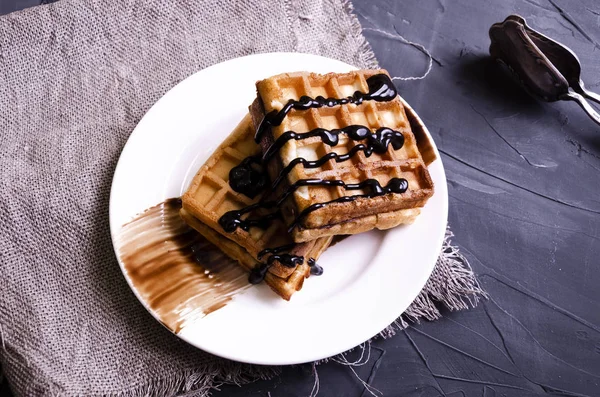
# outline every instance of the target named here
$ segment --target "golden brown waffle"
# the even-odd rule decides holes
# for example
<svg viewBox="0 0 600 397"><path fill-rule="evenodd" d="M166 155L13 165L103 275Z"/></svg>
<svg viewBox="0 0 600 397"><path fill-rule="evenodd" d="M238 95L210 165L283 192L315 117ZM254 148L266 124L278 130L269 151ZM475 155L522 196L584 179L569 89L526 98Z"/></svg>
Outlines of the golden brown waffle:
<svg viewBox="0 0 600 397"><path fill-rule="evenodd" d="M433 183L419 151L402 103L397 95L393 100L384 102L366 100L360 105L350 104L301 110L292 109L279 126L267 128L260 142L265 153L274 141L287 131L305 133L318 128L337 129L352 125L364 125L374 132L381 127L387 127L402 133L404 137L404 145L397 151L390 144L386 152L381 154L373 153L369 158L360 150L349 160L342 162L330 160L318 168L305 168L300 164L295 166L283 181L278 191L280 193L298 180L309 179L341 180L347 183L358 183L367 179L376 179L383 187L393 178L405 178L408 182L408 190L402 194L397 193L368 198L359 198L351 202L333 203L309 213L291 233L294 240L298 242L335 234L354 234L374 228L384 229L413 221L418 211L433 194ZM343 98L351 96L357 91L368 92L367 78L377 74L388 73L383 70L361 70L344 74L333 74L293 73L277 75L257 83L258 97L250 108L255 127L259 126L265 115L282 109L290 99L298 100L301 96L333 98ZM289 140L270 162L268 168L271 179L275 179L282 169L298 156L313 161L331 152L346 154L356 145L365 142L350 140L346 134L340 134L337 146L327 146L319 136L301 140ZM347 190L341 187L319 186L304 186L295 191L282 207L283 216L287 226L291 226L299 213L314 204L328 202L343 196L350 196L368 193L360 190Z"/></svg>
<svg viewBox="0 0 600 397"><path fill-rule="evenodd" d="M183 208L180 212L181 216L186 223L197 231L229 257L235 260L248 271L251 271L255 266L259 266L255 258L250 255L246 250L236 243L204 224L194 217ZM295 268L288 277L282 278L271 273L267 273L264 280L267 285L275 292L285 300L289 300L295 291L299 291L302 287L305 278L309 277L310 273L310 269L308 265L304 264ZM321 252L314 251L310 254L317 257L327 248L328 244L322 244L319 248Z"/></svg>
<svg viewBox="0 0 600 397"><path fill-rule="evenodd" d="M238 210L258 201L262 196L251 199L244 195L236 192L229 186L229 172L245 158L260 153L260 148L253 140L254 132L250 116L247 115L224 142L216 150L196 174L190 186L182 198L182 204L186 221L194 218L206 227L199 227L198 222L189 224L213 243L223 249L227 255L237 260L244 267L251 269L259 262L264 262L267 258L258 259L258 255L263 249L281 246L293 243L291 237L287 232L282 220L276 220L266 229L255 227L246 232L240 228L231 233L225 232L218 222L222 215L231 210ZM277 261L269 268L270 277L266 280L271 287L284 298L289 299L290 292L298 289L303 285L294 274L308 275L307 271L309 267L305 264L296 268L285 266ZM307 261L310 257L317 259L331 241L331 237L325 237L310 242L295 244L288 252L293 255L303 256ZM215 232L236 244L232 245L215 237ZM275 276L280 280L268 282Z"/></svg>

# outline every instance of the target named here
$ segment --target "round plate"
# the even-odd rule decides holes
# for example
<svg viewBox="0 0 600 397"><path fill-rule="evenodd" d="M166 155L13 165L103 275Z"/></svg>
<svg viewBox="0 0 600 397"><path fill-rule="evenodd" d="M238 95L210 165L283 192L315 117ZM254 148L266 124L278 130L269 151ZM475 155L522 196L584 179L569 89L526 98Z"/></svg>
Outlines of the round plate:
<svg viewBox="0 0 600 397"><path fill-rule="evenodd" d="M422 289L433 269L443 241L447 218L447 188L444 170L439 156L429 167L436 191L414 223L387 231L373 231L350 237L327 250L318 261L325 271L321 277L310 277L288 303L262 285L247 289L224 307L186 326L177 336L189 343L213 354L242 362L277 365L302 363L324 358L343 352L371 338L395 320L409 305ZM295 71L330 72L346 72L356 68L339 61L312 55L293 53L270 53L237 58L202 70L183 81L168 92L151 108L132 133L122 153L114 175L110 201L110 224L113 241L123 225L144 210L168 198L181 196L198 169L245 115L256 94L254 82L276 74ZM128 282L144 306L148 307L124 271Z"/></svg>

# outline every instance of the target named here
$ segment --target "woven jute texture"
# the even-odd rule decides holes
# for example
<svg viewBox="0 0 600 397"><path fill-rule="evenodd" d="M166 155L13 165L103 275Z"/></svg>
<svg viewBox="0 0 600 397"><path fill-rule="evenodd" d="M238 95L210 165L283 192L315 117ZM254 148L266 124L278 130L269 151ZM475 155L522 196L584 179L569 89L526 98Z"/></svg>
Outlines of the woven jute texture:
<svg viewBox="0 0 600 397"><path fill-rule="evenodd" d="M215 382L246 382L275 375L279 369L244 365L211 356L182 342L154 320L138 302L122 276L111 245L108 222L108 199L112 176L118 157L133 128L153 103L177 83L197 71L228 59L259 52L294 51L324 55L364 68L377 65L348 2L341 0L279 1L236 0L66 0L0 17L0 350L2 368L16 395L170 395L186 392L204 396ZM434 301L444 302L451 308L463 308L476 299L477 284L460 255L447 244L431 281L408 313L414 318L439 316Z"/></svg>

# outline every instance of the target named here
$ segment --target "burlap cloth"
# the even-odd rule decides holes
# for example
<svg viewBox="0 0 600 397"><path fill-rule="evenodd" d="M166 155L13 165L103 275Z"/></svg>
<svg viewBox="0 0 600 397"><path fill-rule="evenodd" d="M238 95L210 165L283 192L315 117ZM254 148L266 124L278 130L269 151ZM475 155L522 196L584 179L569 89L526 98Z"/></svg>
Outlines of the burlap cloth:
<svg viewBox="0 0 600 397"><path fill-rule="evenodd" d="M1 364L7 378L16 395L170 395L182 392L204 395L216 381L241 383L276 374L279 369L238 364L209 355L182 342L156 322L137 301L124 280L113 253L108 226L108 196L113 172L122 148L135 125L155 101L178 82L200 69L225 60L257 52L294 51L321 54L365 68L377 65L349 5L343 0L281 1L243 0L135 1L65 0L0 17L0 314ZM456 250L447 244L429 284L407 313L415 317L435 318L440 315L433 302L439 301L456 310L476 301L478 288L474 277Z"/></svg>

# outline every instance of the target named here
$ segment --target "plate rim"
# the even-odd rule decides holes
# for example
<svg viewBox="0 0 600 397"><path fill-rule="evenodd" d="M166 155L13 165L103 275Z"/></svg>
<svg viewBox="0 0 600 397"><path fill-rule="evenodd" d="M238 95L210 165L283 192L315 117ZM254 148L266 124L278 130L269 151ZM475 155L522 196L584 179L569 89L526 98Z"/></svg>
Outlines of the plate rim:
<svg viewBox="0 0 600 397"><path fill-rule="evenodd" d="M419 289L407 305L400 310L393 312L398 314L388 316L391 320L386 320L386 325L366 339L350 345L333 353L321 354L315 354L305 359L298 360L280 359L248 359L210 348L210 344L199 346L198 342L190 340L185 333L176 333L162 322L156 313L150 308L142 297L130 278L118 253L116 241L118 232L123 225L114 225L113 220L115 188L116 182L125 162L123 154L127 154L131 147L132 137L136 136L144 119L158 107L175 90L199 74L209 70L217 69L226 64L241 62L249 58L294 57L308 57L325 60L329 62L334 61L347 67L356 70L354 66L338 60L318 55L295 52L272 52L268 53L253 54L230 59L199 70L182 80L167 91L152 105L138 122L128 138L121 152L113 174L109 199L109 222L111 238L114 252L122 274L133 293L142 305L156 320L160 324L176 336L194 347L211 354L228 359L244 363L264 365L291 365L315 361L340 354L375 337L389 325L393 323L411 304L423 288L434 270L436 259L431 265ZM436 182L436 186L441 182L447 185L445 169L437 146L427 127L416 111L399 95L401 101L412 113L417 121L423 127L426 134L430 139L436 156L435 162L439 162L439 168L441 180ZM436 245L438 253L443 245L447 222L448 212L448 196L447 187L444 185L442 205L444 231L437 238ZM133 214L130 219L135 218L138 214ZM442 194L437 189L435 194Z"/></svg>

